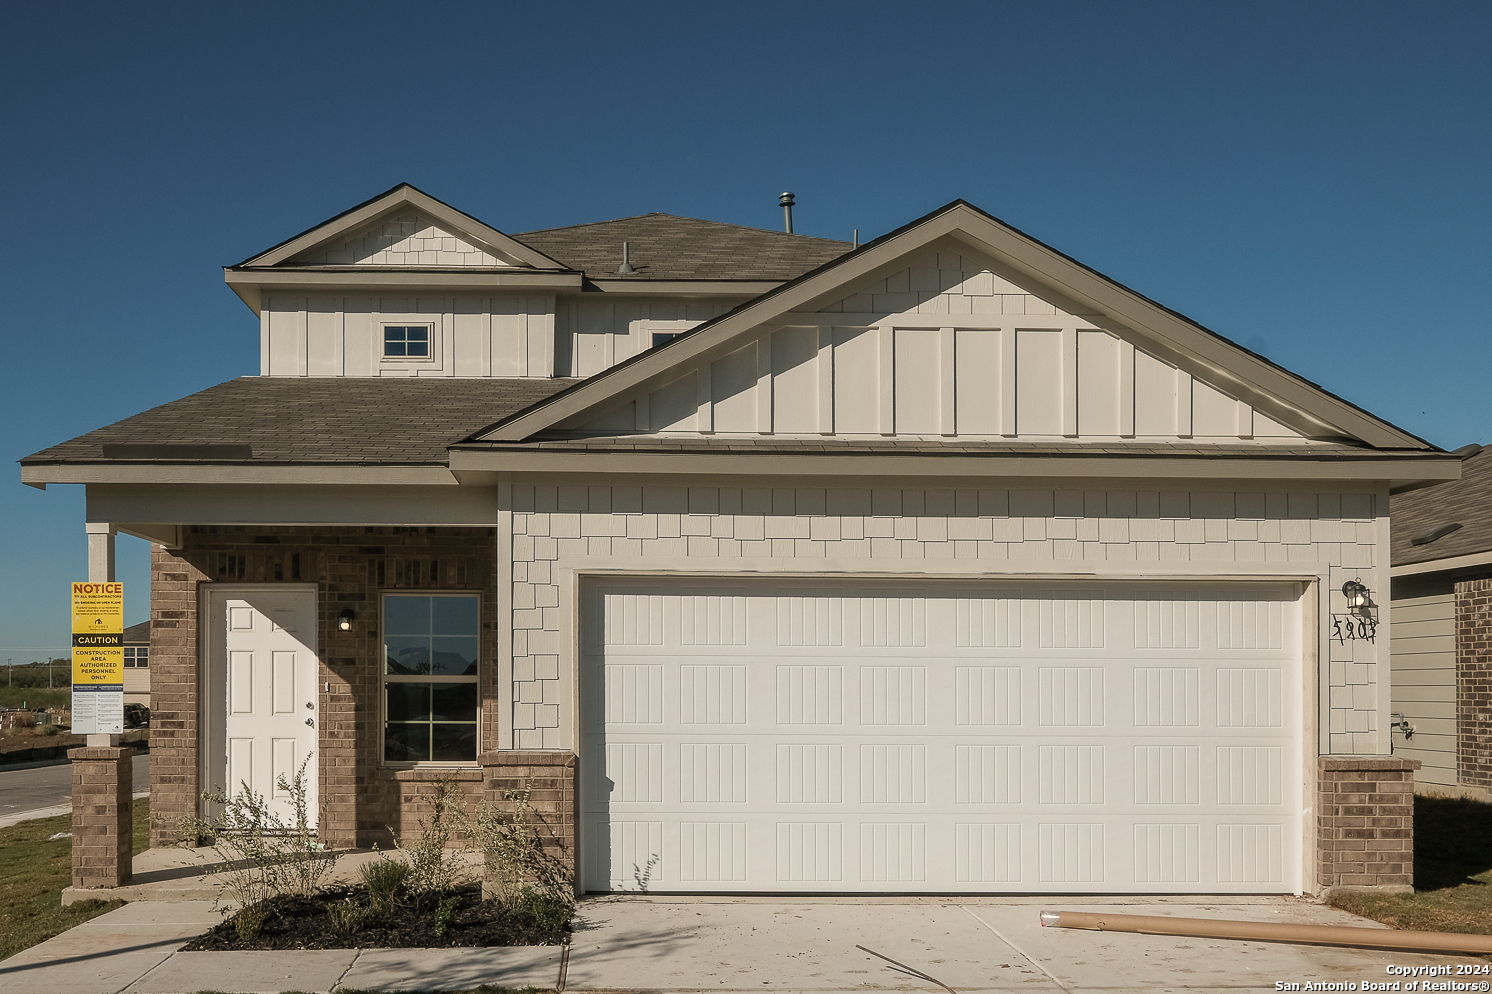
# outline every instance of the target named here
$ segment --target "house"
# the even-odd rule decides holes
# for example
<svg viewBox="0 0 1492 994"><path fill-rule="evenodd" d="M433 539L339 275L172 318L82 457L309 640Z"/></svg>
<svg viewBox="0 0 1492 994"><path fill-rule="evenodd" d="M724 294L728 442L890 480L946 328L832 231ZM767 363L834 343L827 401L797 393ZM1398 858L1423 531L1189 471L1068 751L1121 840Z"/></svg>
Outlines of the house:
<svg viewBox="0 0 1492 994"><path fill-rule="evenodd" d="M1391 610L1393 615L1391 716L1395 754L1421 762L1415 785L1422 791L1466 795L1492 801L1492 717L1488 711L1492 661L1488 651L1489 596L1492 592L1492 451L1473 445L1456 452L1464 457L1462 479L1392 497Z"/></svg>
<svg viewBox="0 0 1492 994"><path fill-rule="evenodd" d="M146 621L125 628L122 635L124 662L124 700L126 704L138 704L148 706L150 702L150 685L149 654L151 623Z"/></svg>
<svg viewBox="0 0 1492 994"><path fill-rule="evenodd" d="M86 485L89 538L101 551L117 530L152 540L153 845L172 844L208 786L245 783L281 803L274 781L307 763L323 836L336 845L387 843L389 826L412 828L437 779L453 776L473 799L522 784L575 863L579 889L742 892L1313 892L1337 886L1409 886L1412 762L1390 755L1388 619L1372 612L1387 580L1390 493L1457 478L1460 461L959 200L862 246L657 214L510 236L405 184L225 271L227 283L260 318L261 369L23 459L26 483Z"/></svg>

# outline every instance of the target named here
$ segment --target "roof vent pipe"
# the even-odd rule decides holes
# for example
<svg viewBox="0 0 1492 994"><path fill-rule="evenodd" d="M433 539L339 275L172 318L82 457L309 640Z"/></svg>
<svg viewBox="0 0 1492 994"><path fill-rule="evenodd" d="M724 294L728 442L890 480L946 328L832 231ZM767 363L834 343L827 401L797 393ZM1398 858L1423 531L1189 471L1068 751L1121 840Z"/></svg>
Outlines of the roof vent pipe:
<svg viewBox="0 0 1492 994"><path fill-rule="evenodd" d="M860 244L859 229L853 229L853 247L858 248Z"/></svg>
<svg viewBox="0 0 1492 994"><path fill-rule="evenodd" d="M793 234L793 219L792 215L794 203L794 194L790 192L783 192L780 196L779 200L784 212L784 229L786 233Z"/></svg>
<svg viewBox="0 0 1492 994"><path fill-rule="evenodd" d="M630 262L630 247L629 242L625 241L622 244L622 261L620 267L615 271L619 275L630 275L635 273L635 269Z"/></svg>

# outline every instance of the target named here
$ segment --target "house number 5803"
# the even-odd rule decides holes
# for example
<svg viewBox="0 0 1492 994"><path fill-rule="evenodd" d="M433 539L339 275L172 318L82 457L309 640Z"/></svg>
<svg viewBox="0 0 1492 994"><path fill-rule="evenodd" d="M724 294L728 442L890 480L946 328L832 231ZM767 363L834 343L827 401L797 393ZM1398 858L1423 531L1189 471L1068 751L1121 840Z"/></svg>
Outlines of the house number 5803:
<svg viewBox="0 0 1492 994"><path fill-rule="evenodd" d="M1352 641L1360 641L1375 642L1378 622L1370 618L1364 618L1347 615L1332 615L1332 639L1341 643Z"/></svg>

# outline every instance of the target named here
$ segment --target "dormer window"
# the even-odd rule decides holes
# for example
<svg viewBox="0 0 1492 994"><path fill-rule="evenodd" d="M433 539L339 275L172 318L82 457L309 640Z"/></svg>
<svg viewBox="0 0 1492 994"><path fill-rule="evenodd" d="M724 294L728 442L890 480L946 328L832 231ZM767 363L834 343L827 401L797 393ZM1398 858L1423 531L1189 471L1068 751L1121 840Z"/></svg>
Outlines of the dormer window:
<svg viewBox="0 0 1492 994"><path fill-rule="evenodd" d="M385 325L383 355L387 358L403 358L426 359L430 358L431 325Z"/></svg>

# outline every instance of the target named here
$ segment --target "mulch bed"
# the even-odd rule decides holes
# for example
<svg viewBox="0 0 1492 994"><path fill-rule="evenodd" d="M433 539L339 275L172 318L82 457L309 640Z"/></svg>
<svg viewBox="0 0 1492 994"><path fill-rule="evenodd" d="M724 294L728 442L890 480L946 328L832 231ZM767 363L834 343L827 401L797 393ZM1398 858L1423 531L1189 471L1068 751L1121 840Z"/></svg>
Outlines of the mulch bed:
<svg viewBox="0 0 1492 994"><path fill-rule="evenodd" d="M366 903L366 888L338 888L309 897L282 896L268 901L268 915L258 935L251 942L239 938L232 916L183 947L187 951L274 950L370 948L438 948L560 944L568 941L569 929L546 927L522 909L506 909L494 901L482 901L479 887L452 892L458 902L442 933L437 935L438 900L432 897L404 906L387 917L371 918L351 934L339 930L328 915L328 909L349 899Z"/></svg>

